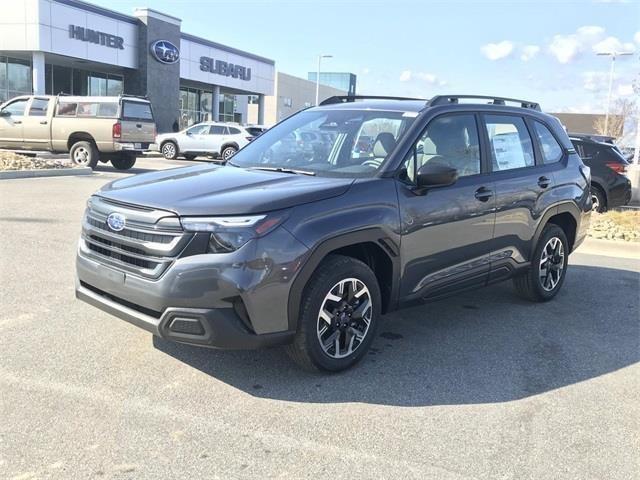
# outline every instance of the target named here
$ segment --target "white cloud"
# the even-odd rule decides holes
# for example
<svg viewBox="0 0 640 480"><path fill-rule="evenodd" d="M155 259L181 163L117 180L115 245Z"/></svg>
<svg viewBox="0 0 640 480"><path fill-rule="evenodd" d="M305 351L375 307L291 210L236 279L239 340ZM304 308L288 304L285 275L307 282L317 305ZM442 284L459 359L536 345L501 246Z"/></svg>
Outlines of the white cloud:
<svg viewBox="0 0 640 480"><path fill-rule="evenodd" d="M620 52L635 52L635 47L632 42L627 42L623 43L617 37L610 36L605 39L593 45L593 51L597 53Z"/></svg>
<svg viewBox="0 0 640 480"><path fill-rule="evenodd" d="M622 84L618 86L617 93L618 96L630 96L634 94L633 85L631 84Z"/></svg>
<svg viewBox="0 0 640 480"><path fill-rule="evenodd" d="M582 74L583 84L583 89L593 92L603 91L608 88L609 76L608 72L598 71L587 71Z"/></svg>
<svg viewBox="0 0 640 480"><path fill-rule="evenodd" d="M481 49L482 54L487 58L492 61L494 61L505 58L509 56L513 53L514 48L514 44L511 42L506 40L498 43L490 43L482 46Z"/></svg>
<svg viewBox="0 0 640 480"><path fill-rule="evenodd" d="M405 70L401 72L399 79L399 81L404 82L410 81L412 77L412 73L411 70Z"/></svg>
<svg viewBox="0 0 640 480"><path fill-rule="evenodd" d="M639 31L635 33L634 38L635 43L639 44L640 46L640 31Z"/></svg>
<svg viewBox="0 0 640 480"><path fill-rule="evenodd" d="M526 45L522 47L520 57L522 61L528 61L535 57L540 51L540 47L536 45Z"/></svg>
<svg viewBox="0 0 640 480"><path fill-rule="evenodd" d="M601 40L605 32L603 27L591 25L578 28L575 33L569 34L560 34L554 35L551 42L548 47L552 55L562 64L567 64L573 61L589 47Z"/></svg>
<svg viewBox="0 0 640 480"><path fill-rule="evenodd" d="M362 69L361 73L362 75L366 75L370 73L370 69L366 67Z"/></svg>

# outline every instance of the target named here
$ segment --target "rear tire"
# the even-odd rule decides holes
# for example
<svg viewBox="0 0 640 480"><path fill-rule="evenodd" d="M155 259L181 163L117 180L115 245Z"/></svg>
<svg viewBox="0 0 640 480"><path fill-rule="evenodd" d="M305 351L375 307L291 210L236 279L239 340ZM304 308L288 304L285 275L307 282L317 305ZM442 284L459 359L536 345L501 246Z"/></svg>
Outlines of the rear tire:
<svg viewBox="0 0 640 480"><path fill-rule="evenodd" d="M292 360L304 369L313 371L321 370L335 372L347 369L357 363L367 352L375 338L381 312L381 294L375 274L366 264L354 258L337 255L331 255L322 262L305 288L301 301L299 327L292 344L285 347Z"/></svg>
<svg viewBox="0 0 640 480"><path fill-rule="evenodd" d="M232 156L239 150L233 146L226 146L222 151L220 157L221 155L222 160L226 161L232 157Z"/></svg>
<svg viewBox="0 0 640 480"><path fill-rule="evenodd" d="M176 143L171 141L166 141L168 142L163 143L161 147L161 153L165 159L173 160L177 158L179 152L178 147Z"/></svg>
<svg viewBox="0 0 640 480"><path fill-rule="evenodd" d="M127 170L131 168L135 165L137 158L134 156L123 156L123 157L111 160L113 167L118 170Z"/></svg>
<svg viewBox="0 0 640 480"><path fill-rule="evenodd" d="M78 141L72 145L69 154L71 161L75 164L79 166L89 167L93 169L95 168L99 160L99 153L94 143L89 141Z"/></svg>
<svg viewBox="0 0 640 480"><path fill-rule="evenodd" d="M593 204L592 210L599 213L603 213L607 211L606 198L604 193L600 187L596 186L592 186L591 189L592 204Z"/></svg>
<svg viewBox="0 0 640 480"><path fill-rule="evenodd" d="M559 292L566 276L569 252L567 239L564 231L558 226L554 224L547 224L544 228L540 237L533 255L530 270L514 278L514 285L518 294L525 299L536 302L543 302L551 300Z"/></svg>

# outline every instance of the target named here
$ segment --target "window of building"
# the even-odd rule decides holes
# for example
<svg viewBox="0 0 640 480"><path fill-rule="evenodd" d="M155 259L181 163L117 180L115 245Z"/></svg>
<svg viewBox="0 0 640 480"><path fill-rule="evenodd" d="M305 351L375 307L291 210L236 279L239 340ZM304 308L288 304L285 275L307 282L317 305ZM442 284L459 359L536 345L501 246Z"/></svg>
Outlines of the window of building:
<svg viewBox="0 0 640 480"><path fill-rule="evenodd" d="M546 164L560 161L563 155L563 150L547 127L538 121L534 121L535 130L542 149L543 162Z"/></svg>
<svg viewBox="0 0 640 480"><path fill-rule="evenodd" d="M289 97L284 97L283 100L283 105L286 107L291 108L292 106L292 99Z"/></svg>
<svg viewBox="0 0 640 480"><path fill-rule="evenodd" d="M22 95L30 95L32 91L32 82L31 65L30 61L0 56L0 102L3 102L11 98Z"/></svg>
<svg viewBox="0 0 640 480"><path fill-rule="evenodd" d="M255 95L249 95L248 98L248 104L258 104L259 102L259 96Z"/></svg>
<svg viewBox="0 0 640 480"><path fill-rule="evenodd" d="M28 116L46 116L49 104L49 100L45 99L35 98L32 102L29 111Z"/></svg>
<svg viewBox="0 0 640 480"><path fill-rule="evenodd" d="M515 116L503 115L486 115L485 118L486 127L490 143L490 148L492 156L492 167L493 171L500 171L533 166L535 162L531 137L527 129L523 118Z"/></svg>
<svg viewBox="0 0 640 480"><path fill-rule="evenodd" d="M460 115L444 115L437 117L429 123L423 135L418 141L406 162L407 177L411 182L415 182L415 174L421 167L430 163L441 165L456 169L460 177L479 174L481 170L480 153L478 132L474 115L468 114ZM374 154L378 148L376 144L383 139L377 138L372 146Z"/></svg>

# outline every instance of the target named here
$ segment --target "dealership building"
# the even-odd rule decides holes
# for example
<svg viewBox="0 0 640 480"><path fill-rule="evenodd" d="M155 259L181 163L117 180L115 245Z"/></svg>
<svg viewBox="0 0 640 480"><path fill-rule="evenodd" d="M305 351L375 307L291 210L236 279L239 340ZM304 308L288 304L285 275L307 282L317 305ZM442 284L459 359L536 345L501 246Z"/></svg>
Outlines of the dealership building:
<svg viewBox="0 0 640 480"><path fill-rule="evenodd" d="M181 19L147 8L137 8L131 16L76 0L11 0L11 6L6 5L0 18L0 102L17 95L32 94L114 95L123 94L147 96L153 105L159 132L170 131L176 122L182 127L200 121L214 119L225 121L246 122L249 101L257 123L264 123L265 97L274 95L276 73L275 61L181 31Z"/></svg>

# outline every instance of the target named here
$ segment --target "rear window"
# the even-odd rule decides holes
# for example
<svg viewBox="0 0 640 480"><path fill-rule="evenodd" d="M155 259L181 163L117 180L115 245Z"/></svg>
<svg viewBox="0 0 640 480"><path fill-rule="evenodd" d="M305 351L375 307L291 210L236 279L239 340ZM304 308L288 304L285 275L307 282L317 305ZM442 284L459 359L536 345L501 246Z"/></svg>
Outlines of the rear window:
<svg viewBox="0 0 640 480"><path fill-rule="evenodd" d="M251 135L256 136L260 135L263 131L263 129L262 128L254 127L245 127L245 128Z"/></svg>
<svg viewBox="0 0 640 480"><path fill-rule="evenodd" d="M153 121L153 116L150 103L138 102L122 101L123 108L122 115L122 119L126 120L130 120Z"/></svg>

